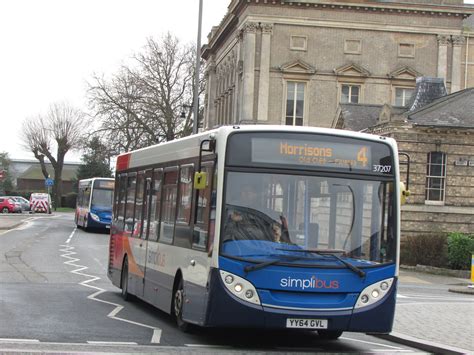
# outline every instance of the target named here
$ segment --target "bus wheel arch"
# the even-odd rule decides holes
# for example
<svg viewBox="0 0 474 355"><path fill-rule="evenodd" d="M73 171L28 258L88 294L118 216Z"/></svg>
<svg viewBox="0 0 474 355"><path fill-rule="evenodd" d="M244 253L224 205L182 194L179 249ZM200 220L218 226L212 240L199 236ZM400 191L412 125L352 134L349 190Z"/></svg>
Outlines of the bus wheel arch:
<svg viewBox="0 0 474 355"><path fill-rule="evenodd" d="M171 314L175 319L178 328L184 332L191 332L191 324L187 322L182 319L182 313L185 300L184 282L181 270L178 270L175 277L173 287L173 293L171 307Z"/></svg>

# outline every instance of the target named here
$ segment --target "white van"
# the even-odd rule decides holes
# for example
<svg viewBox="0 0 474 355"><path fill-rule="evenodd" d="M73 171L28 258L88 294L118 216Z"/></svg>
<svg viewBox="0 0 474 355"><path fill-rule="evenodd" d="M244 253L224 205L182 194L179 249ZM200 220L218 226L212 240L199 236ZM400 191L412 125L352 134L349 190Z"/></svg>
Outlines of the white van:
<svg viewBox="0 0 474 355"><path fill-rule="evenodd" d="M30 210L33 212L41 212L51 214L51 196L47 193L32 193L30 197Z"/></svg>

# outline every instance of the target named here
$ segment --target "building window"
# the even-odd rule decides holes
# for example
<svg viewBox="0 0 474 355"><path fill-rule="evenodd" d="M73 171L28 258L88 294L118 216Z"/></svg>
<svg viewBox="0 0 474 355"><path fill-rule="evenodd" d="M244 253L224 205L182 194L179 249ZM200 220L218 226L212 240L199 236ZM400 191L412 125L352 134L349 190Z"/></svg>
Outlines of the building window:
<svg viewBox="0 0 474 355"><path fill-rule="evenodd" d="M360 86L356 85L342 85L341 88L341 103L359 103L360 93Z"/></svg>
<svg viewBox="0 0 474 355"><path fill-rule="evenodd" d="M414 88L402 88L399 87L395 88L395 95L394 106L399 106L403 107L407 105L414 92Z"/></svg>
<svg viewBox="0 0 474 355"><path fill-rule="evenodd" d="M398 57L402 57L413 58L415 57L415 45L410 43L399 43L398 48Z"/></svg>
<svg viewBox="0 0 474 355"><path fill-rule="evenodd" d="M344 43L344 53L347 54L361 54L361 40L345 40Z"/></svg>
<svg viewBox="0 0 474 355"><path fill-rule="evenodd" d="M286 120L285 125L303 126L304 108L304 101L305 87L305 83L299 82L288 82L287 85L286 113Z"/></svg>
<svg viewBox="0 0 474 355"><path fill-rule="evenodd" d="M428 155L427 166L426 189L426 195L425 200L430 203L444 203L445 194L446 172L446 154L441 152L429 152Z"/></svg>
<svg viewBox="0 0 474 355"><path fill-rule="evenodd" d="M305 36L298 36L294 35L290 37L290 49L293 50L302 51L306 51L307 49L307 37Z"/></svg>

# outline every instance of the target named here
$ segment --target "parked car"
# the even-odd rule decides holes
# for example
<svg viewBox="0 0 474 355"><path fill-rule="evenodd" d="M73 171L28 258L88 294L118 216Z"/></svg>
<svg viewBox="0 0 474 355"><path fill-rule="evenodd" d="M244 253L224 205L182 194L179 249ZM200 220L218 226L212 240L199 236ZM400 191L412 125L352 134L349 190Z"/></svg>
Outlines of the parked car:
<svg viewBox="0 0 474 355"><path fill-rule="evenodd" d="M32 193L30 197L30 208L32 212L42 212L51 214L52 207L51 204L51 198L49 194L47 193Z"/></svg>
<svg viewBox="0 0 474 355"><path fill-rule="evenodd" d="M3 213L20 213L22 212L21 205L20 203L16 201L12 198L7 196L2 196L4 197L0 197L0 212Z"/></svg>
<svg viewBox="0 0 474 355"><path fill-rule="evenodd" d="M25 198L21 196L12 196L12 198L16 200L16 201L20 203L23 212L24 211L29 211L31 210L30 205L30 201Z"/></svg>

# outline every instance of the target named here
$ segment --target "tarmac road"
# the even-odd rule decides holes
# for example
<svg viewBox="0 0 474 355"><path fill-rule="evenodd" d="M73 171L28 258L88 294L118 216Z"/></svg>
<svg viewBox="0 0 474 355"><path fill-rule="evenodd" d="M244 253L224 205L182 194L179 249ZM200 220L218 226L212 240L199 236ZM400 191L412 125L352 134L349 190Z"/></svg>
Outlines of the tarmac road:
<svg viewBox="0 0 474 355"><path fill-rule="evenodd" d="M473 341L474 295L448 292L453 286L462 287L470 280L425 274L402 269L400 273L400 282L394 331L383 340L361 334L345 333L338 342L321 342L316 335L296 334L288 340L286 335L264 332L202 330L192 335L186 335L177 331L173 322L167 314L161 314L142 302L124 303L119 296L119 290L110 284L105 275L108 238L107 234L89 233L79 230L73 233L72 214L58 213L51 215L0 215L0 319L9 321L0 323L0 350L22 351L47 349L45 351L86 351L187 353L191 351L212 353L240 351L250 352L256 349L264 353L279 352L373 352L384 353L415 352L419 349L435 353L474 353ZM104 317L114 309L113 303L126 306L116 317L126 321ZM96 296L99 301L90 300L91 294L100 290L105 291ZM158 338L159 348L151 341ZM84 347L87 342L96 348ZM18 338L24 341L11 341ZM145 343L148 347L140 348Z"/></svg>

